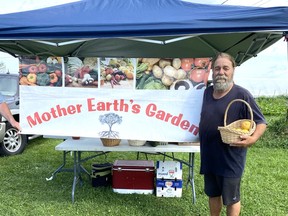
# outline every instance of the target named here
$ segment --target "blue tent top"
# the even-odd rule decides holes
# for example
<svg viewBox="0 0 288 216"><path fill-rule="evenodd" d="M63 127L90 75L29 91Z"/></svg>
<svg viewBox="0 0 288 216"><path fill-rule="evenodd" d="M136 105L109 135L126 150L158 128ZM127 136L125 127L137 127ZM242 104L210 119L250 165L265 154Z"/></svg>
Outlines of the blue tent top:
<svg viewBox="0 0 288 216"><path fill-rule="evenodd" d="M80 1L58 6L30 11L0 15L0 39L39 39L104 38L127 37L142 37L165 36L200 34L211 34L241 32L276 31L288 31L288 7L279 7L265 8L251 7L220 5L210 5L198 4L177 0L104 0L98 1L90 0Z"/></svg>
<svg viewBox="0 0 288 216"><path fill-rule="evenodd" d="M288 7L278 7L266 8L220 5L211 5L197 4L185 1L176 0L83 0L76 2L36 10L0 15L0 51L8 53L16 57L21 56L63 56L92 57L159 57L163 58L206 57L213 57L219 52L227 52L235 58L238 66L281 39L288 30Z"/></svg>

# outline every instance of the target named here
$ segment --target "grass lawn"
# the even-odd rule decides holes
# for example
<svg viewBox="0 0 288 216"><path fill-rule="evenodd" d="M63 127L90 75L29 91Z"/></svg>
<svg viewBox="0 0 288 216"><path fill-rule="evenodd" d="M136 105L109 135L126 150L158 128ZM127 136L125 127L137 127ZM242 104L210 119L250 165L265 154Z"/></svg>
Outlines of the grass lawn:
<svg viewBox="0 0 288 216"><path fill-rule="evenodd" d="M113 192L111 187L101 188L93 188L89 178L83 174L84 183L83 186L77 185L75 196L75 204L71 203L71 194L73 177L73 173L58 173L52 181L46 181L46 178L51 176L51 174L62 162L62 153L54 150L55 146L62 141L60 140L38 138L30 142L23 154L10 157L0 157L1 171L0 180L1 184L0 191L0 215L46 215L52 216L67 215L71 216L76 215L115 215L119 216L124 215L142 216L143 215L155 216L160 215L170 216L179 215L209 215L208 204L208 200L203 191L203 178L199 173L199 154L196 154L195 175L195 182L197 199L195 204L192 204L192 199L191 186L183 187L182 198L161 198L154 195L118 194ZM271 215L284 216L288 216L288 149L258 148L251 147L248 152L247 164L242 183L242 211L241 215L253 216L257 215L262 216ZM136 159L136 153L117 153L113 152L108 154L107 161L112 162L116 159ZM101 156L85 162L84 166L90 171L92 162L100 163L105 162L105 157ZM184 165L184 180L186 184L188 168ZM164 158L161 156L152 156L148 158L155 161ZM175 153L177 157L183 158L188 157L188 154L184 154ZM72 158L69 153L68 158L68 166L72 166ZM140 159L145 159L144 154Z"/></svg>

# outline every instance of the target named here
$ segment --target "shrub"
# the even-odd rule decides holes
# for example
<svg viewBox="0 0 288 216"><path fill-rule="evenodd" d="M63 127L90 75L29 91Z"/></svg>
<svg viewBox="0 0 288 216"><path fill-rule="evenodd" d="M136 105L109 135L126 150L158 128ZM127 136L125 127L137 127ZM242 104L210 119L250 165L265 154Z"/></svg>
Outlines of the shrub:
<svg viewBox="0 0 288 216"><path fill-rule="evenodd" d="M261 109L261 110L266 117L268 115L271 116L288 115L288 96L278 96L276 97L260 97L256 98L257 103Z"/></svg>
<svg viewBox="0 0 288 216"><path fill-rule="evenodd" d="M266 119L268 123L267 129L265 133L258 142L256 146L260 147L264 146L270 148L281 148L288 149L288 143L287 139L288 133L288 96L279 96L277 97L260 97L256 99L256 100Z"/></svg>

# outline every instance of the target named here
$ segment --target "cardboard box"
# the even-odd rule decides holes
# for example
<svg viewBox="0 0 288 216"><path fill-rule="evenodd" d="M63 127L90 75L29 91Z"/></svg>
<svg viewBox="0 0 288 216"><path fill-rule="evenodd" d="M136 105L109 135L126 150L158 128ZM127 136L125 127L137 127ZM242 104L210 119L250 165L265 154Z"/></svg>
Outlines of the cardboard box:
<svg viewBox="0 0 288 216"><path fill-rule="evenodd" d="M157 179L156 182L156 196L159 197L181 197L182 195L182 180L167 180Z"/></svg>
<svg viewBox="0 0 288 216"><path fill-rule="evenodd" d="M182 163L177 161L157 161L156 166L157 171L156 172L156 178L159 179L171 179L178 180L182 179Z"/></svg>
<svg viewBox="0 0 288 216"><path fill-rule="evenodd" d="M114 192L126 194L138 193L139 194L153 194L154 190L155 169L154 165L154 161L150 160L117 160L113 163L112 172L112 187Z"/></svg>

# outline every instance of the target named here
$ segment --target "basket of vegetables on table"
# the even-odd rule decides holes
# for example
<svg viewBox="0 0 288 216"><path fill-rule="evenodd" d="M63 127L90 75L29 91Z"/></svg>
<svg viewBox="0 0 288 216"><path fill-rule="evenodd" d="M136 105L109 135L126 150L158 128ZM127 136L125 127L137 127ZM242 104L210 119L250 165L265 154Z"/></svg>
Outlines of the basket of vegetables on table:
<svg viewBox="0 0 288 216"><path fill-rule="evenodd" d="M136 88L138 89L171 90L187 90L191 88L196 88L200 86L202 87L206 85L210 70L211 66L211 58L166 58L168 59L160 58L139 58L138 61L136 73Z"/></svg>

